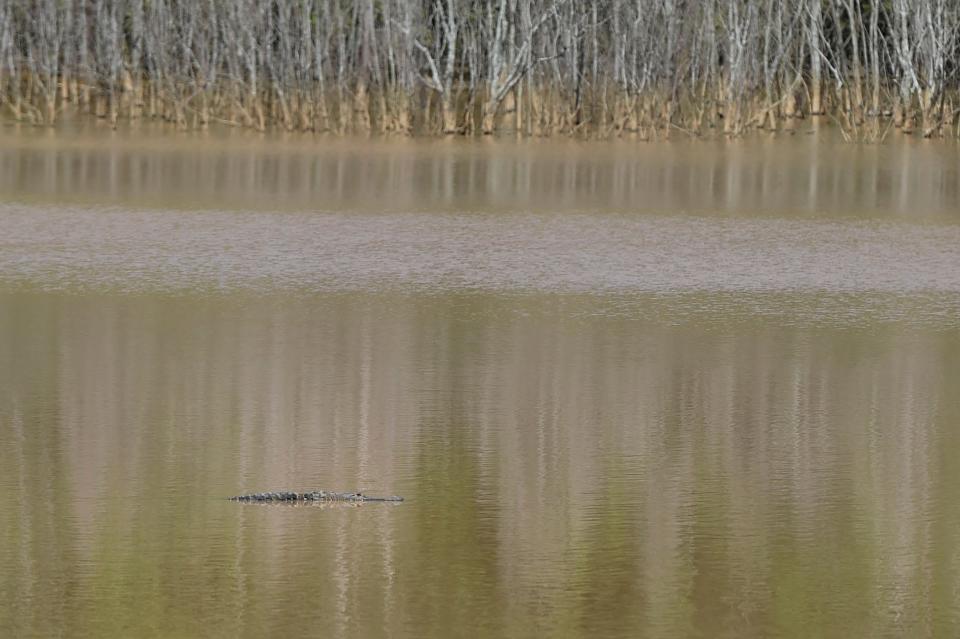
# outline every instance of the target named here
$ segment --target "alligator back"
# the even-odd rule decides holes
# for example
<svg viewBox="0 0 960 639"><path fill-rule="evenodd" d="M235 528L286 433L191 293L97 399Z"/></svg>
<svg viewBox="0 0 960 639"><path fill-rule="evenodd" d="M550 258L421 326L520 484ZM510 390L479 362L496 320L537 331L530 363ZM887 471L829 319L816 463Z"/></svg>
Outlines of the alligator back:
<svg viewBox="0 0 960 639"><path fill-rule="evenodd" d="M348 502L352 503L371 502L402 502L403 498L399 496L385 496L381 497L367 496L360 492L330 492L322 491L298 492L271 492L255 493L236 496L229 498L234 501L266 503L273 502Z"/></svg>

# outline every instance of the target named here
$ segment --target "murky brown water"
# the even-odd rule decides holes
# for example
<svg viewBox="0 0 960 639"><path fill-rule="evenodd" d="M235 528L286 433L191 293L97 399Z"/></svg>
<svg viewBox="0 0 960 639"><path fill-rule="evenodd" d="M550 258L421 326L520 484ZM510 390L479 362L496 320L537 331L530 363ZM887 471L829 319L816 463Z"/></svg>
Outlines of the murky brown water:
<svg viewBox="0 0 960 639"><path fill-rule="evenodd" d="M615 212L634 213L816 217L831 216L960 222L960 149L956 142L897 137L883 145L849 145L827 132L809 136L804 128L794 136L711 142L678 140L665 144L614 142L451 140L387 140L375 143L304 136L261 135L235 130L177 134L140 128L132 132L97 126L64 131L39 128L15 129L0 127L0 193L18 201L110 203L133 207L386 212Z"/></svg>
<svg viewBox="0 0 960 639"><path fill-rule="evenodd" d="M387 636L806 637L955 636L960 627L960 469L952 457L960 442L960 263L956 158L942 146L910 144L906 160L886 146L856 152L893 158L892 164L846 164L834 182L802 191L771 176L810 181L800 158L841 171L835 146L804 137L747 154L743 147L615 146L608 156L598 144L562 156L543 145L333 145L169 138L94 140L82 135L7 132L0 158L0 617L0 636L139 637ZM306 487L404 494L404 504L325 507L242 506L222 498L244 491ZM688 181L646 179L657 172L704 180L710 165L738 186L724 197L688 190ZM318 180L287 190L284 176L261 169L281 165L289 176L340 163L349 187ZM896 176L887 190L862 187L882 174ZM125 170L142 164L153 168L137 183ZM737 177L762 169L771 185Z"/></svg>

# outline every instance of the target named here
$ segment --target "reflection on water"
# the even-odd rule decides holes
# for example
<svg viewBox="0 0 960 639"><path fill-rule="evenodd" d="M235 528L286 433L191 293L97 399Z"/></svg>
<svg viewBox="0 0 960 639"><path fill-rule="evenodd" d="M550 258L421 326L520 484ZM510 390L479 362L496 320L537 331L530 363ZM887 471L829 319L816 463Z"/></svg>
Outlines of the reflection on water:
<svg viewBox="0 0 960 639"><path fill-rule="evenodd" d="M907 326L844 328L726 323L723 316L669 324L590 315L592 300L557 296L327 295L316 297L97 297L6 293L0 301L0 574L0 634L7 636L367 636L951 636L960 626L960 476L951 455L960 443L958 333ZM309 487L395 492L408 498L404 504L330 508L245 507L220 498L247 490Z"/></svg>
<svg viewBox="0 0 960 639"><path fill-rule="evenodd" d="M304 137L262 136L239 131L186 134L150 133L150 128L116 132L105 128L69 133L44 129L0 131L0 193L17 200L138 204L156 207L252 208L309 210L438 211L625 211L778 215L884 217L957 220L960 213L960 166L953 142L930 143L901 137L885 145L846 145L828 132L724 142L623 143L430 141L371 141Z"/></svg>

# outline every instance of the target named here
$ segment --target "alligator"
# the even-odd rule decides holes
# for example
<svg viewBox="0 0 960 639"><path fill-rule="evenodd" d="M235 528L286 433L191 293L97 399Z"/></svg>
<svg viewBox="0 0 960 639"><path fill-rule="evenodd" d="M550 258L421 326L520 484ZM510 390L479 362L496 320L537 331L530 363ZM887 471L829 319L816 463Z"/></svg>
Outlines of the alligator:
<svg viewBox="0 0 960 639"><path fill-rule="evenodd" d="M350 492L342 493L321 491L306 492L265 492L234 496L228 499L241 502L271 503L276 502L320 502L324 503L335 502L361 503L366 502L400 502L404 501L403 497L397 496L385 496L381 497L367 496L360 492Z"/></svg>

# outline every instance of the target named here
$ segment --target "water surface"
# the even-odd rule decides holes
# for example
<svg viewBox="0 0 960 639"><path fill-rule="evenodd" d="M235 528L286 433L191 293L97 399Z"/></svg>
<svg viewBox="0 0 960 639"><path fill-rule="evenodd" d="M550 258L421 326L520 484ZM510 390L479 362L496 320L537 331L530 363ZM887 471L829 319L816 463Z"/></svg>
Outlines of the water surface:
<svg viewBox="0 0 960 639"><path fill-rule="evenodd" d="M806 121L792 134L727 141L676 140L666 143L530 140L519 142L485 139L412 140L408 139L365 140L214 129L184 134L145 125L116 129L86 121L56 129L0 127L0 192L13 200L161 208L247 209L300 211L341 210L375 212L602 212L785 217L804 218L830 216L960 222L960 149L955 141L933 141L894 135L888 144L846 144L829 127L816 133Z"/></svg>
<svg viewBox="0 0 960 639"><path fill-rule="evenodd" d="M911 160L886 167L903 178L891 192L916 198L912 205L881 194L864 203L847 181L803 193L735 180L741 190L724 200L645 180L647 170L702 176L702 161L673 147L599 150L564 158L520 145L444 147L434 156L418 147L405 156L396 144L316 147L286 141L269 150L245 141L159 138L144 144L6 132L16 142L0 152L0 583L1 636L677 637L954 636L960 629L960 476L951 455L960 443L960 228L953 219L956 165L943 162L943 147L910 146ZM370 192L316 182L288 193L281 176L209 184L195 176L220 172L241 145L248 165L382 167L395 183L370 172ZM326 507L257 506L223 499L246 491L314 488L405 495L405 503ZM578 165L570 179L501 190L466 171L538 176L564 161ZM818 148L805 136L767 156L767 175L810 177L791 163ZM709 150L724 174L760 166L736 146ZM614 164L635 185L621 192L584 187L577 174L608 181ZM103 170L108 163L162 167L141 181ZM936 167L946 181L931 195L928 179L917 166ZM872 180L869 167L850 166L854 183ZM829 143L811 166L835 163ZM39 176L31 162L56 168Z"/></svg>

